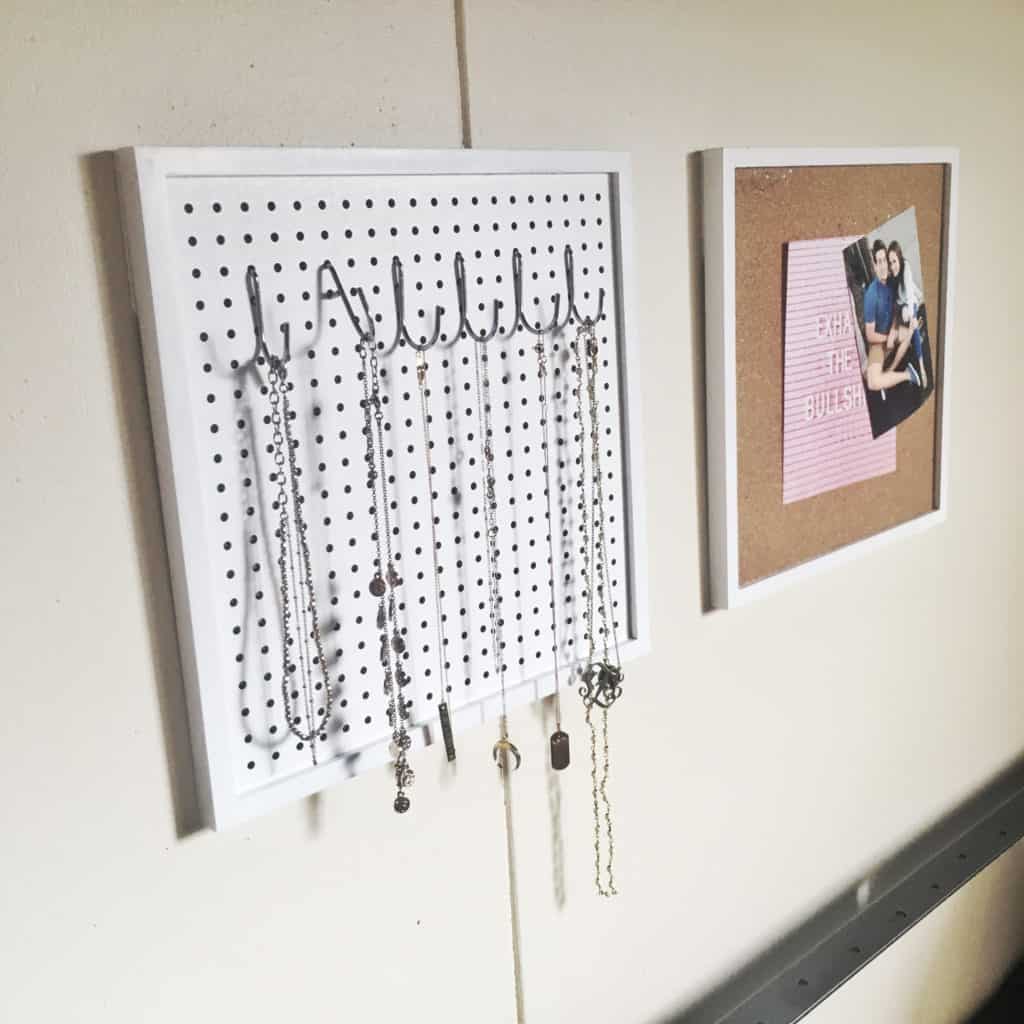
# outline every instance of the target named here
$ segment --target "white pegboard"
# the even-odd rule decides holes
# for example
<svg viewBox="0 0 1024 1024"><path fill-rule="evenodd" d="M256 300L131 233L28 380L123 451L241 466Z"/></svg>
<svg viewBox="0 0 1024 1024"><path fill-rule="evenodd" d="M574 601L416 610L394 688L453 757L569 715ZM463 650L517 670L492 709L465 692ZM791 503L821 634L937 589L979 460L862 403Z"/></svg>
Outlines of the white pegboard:
<svg viewBox="0 0 1024 1024"><path fill-rule="evenodd" d="M573 247L577 305L584 314L597 308L598 289L605 288L605 317L599 324L611 577L624 658L646 647L637 426L625 368L636 348L626 331L628 168L622 157L605 154L549 154L135 149L120 154L125 221L145 350L196 758L211 825L228 824L386 761L390 736L377 651L376 600L367 592L374 561L356 333L319 266L330 258L347 289L364 288L381 340L396 334L390 260L397 254L404 266L407 326L414 337L431 333L435 306L444 306L442 343L428 353L439 543L451 704L456 732L495 714L501 702L491 660L472 339L451 337L458 320L453 263L457 251L466 259L469 322L478 332L490 326L493 300L500 299L502 331L489 343L508 704L515 705L553 692L551 645L557 642L565 701L578 699L570 669L585 647L580 578L579 454L571 345L575 327L547 336L558 636L552 639L542 441L533 336L521 328L511 335L513 249L524 258L524 309L529 319L551 320L555 293L565 302L564 246ZM258 364L244 277L249 264L259 271L268 344L280 349L280 324L290 324L292 399L316 593L335 705L317 766L284 723L280 697L280 625L266 368ZM414 353L404 344L382 358L396 558L404 581L399 594L415 749L435 736L440 690L424 454Z"/></svg>

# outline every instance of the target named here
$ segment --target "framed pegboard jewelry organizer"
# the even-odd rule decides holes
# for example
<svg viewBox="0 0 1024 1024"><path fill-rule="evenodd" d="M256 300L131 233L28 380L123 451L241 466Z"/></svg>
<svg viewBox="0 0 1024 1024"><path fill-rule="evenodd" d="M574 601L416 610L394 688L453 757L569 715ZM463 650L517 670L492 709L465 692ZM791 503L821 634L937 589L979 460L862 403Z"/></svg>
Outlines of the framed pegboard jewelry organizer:
<svg viewBox="0 0 1024 1024"><path fill-rule="evenodd" d="M499 715L502 703L490 645L487 532L483 512L474 345L487 344L498 544L496 569L503 619L505 698L511 708L553 693L555 663L571 696L587 643L581 567L581 455L573 340L581 321L594 318L608 581L622 659L647 651L646 564L631 266L630 175L626 156L601 153L134 148L117 156L126 236L145 360L197 777L207 824L225 827L390 761L392 732L380 674L375 533L364 401L367 374L358 325L371 323L377 350L382 470L396 577L393 658L405 678L411 753L440 739L439 714L450 709L454 733ZM281 591L281 476L290 458L301 531L291 522L296 587L303 581L301 541L308 545L308 584L319 614L313 676L327 683L290 708L282 685L282 604L305 614L306 602ZM553 324L543 337L548 368L547 439L543 429L535 330ZM426 352L430 463L426 459L417 349L437 340ZM285 416L274 403L274 365L287 372ZM544 482L545 442L551 453L551 545ZM294 619L296 635L312 635L309 621ZM309 729L289 728L305 714Z"/></svg>

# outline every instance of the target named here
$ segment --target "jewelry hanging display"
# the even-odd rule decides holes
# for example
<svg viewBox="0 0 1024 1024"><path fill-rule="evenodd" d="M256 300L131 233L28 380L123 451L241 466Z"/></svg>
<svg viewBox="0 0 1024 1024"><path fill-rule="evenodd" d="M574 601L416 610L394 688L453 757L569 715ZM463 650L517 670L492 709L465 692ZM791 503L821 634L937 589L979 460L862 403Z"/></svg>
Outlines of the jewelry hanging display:
<svg viewBox="0 0 1024 1024"><path fill-rule="evenodd" d="M537 356L539 389L538 394L541 409L540 418L542 430L542 448L544 463L547 533L549 556L549 586L551 606L552 634L552 655L555 689L554 695L555 731L550 738L550 761L552 769L563 770L570 764L569 735L562 730L561 719L559 660L557 642L557 623L554 546L553 536L555 528L552 512L547 392L547 362L544 331L538 335L534 348Z"/></svg>
<svg viewBox="0 0 1024 1024"><path fill-rule="evenodd" d="M392 531L390 517L386 452L383 429L383 415L376 341L372 332L367 336L360 331L357 347L362 369L364 424L368 486L371 492L376 554L375 573L368 586L369 592L378 602L376 624L379 634L379 655L384 677L383 688L388 701L387 713L392 735L391 753L394 758L395 781L397 790L393 805L396 813L405 813L411 806L405 790L413 785L415 776L406 758L412 741L406 726L410 708L403 691L411 681L401 663L406 644L398 628L396 610L396 589L403 583L394 565L391 543Z"/></svg>
<svg viewBox="0 0 1024 1024"><path fill-rule="evenodd" d="M285 146L254 153L181 147L157 154L130 148L118 152L127 261L139 314L173 588L195 606L178 631L203 824L221 830L363 776L377 777L379 810L397 828L411 827L433 801L420 792L432 765L444 790L478 769L522 804L534 768L548 781L537 791L550 827L550 869L556 906L567 900L571 851L561 842L573 810L584 812L584 885L589 891L595 862L591 800L573 807L564 786L575 772L589 791L596 762L601 883L608 887L608 820L614 828L614 885L628 897L629 825L621 779L625 732L636 695L618 671L610 623L604 652L601 617L614 613L622 663L651 649L648 546L635 303L632 174L628 156L611 153L376 151ZM589 440L583 470L590 558L584 571L574 341L580 323L594 324L601 358L596 373L606 544L597 536ZM615 725L616 769L603 773L603 731ZM510 825L504 838L495 791L491 839L519 843ZM619 687L630 698L605 723L601 708ZM586 353L581 339L583 429L589 432ZM592 589L593 648L589 663L586 572ZM470 751L474 724L484 725L484 750ZM595 701L587 724L580 689Z"/></svg>
<svg viewBox="0 0 1024 1024"><path fill-rule="evenodd" d="M586 594L585 620L588 640L587 659L580 676L582 684L579 691L586 711L585 717L590 736L596 887L599 894L608 897L617 894L613 875L614 842L610 801L607 790L610 767L609 749L608 710L622 693L622 671L609 581L600 432L600 410L597 393L599 354L594 323L588 320L579 324L573 347L577 380L577 411L579 420L581 519L583 538L583 582ZM599 769L596 727L592 718L595 706L601 711L602 750ZM603 658L595 660L598 624L595 617L595 597L599 616ZM586 488L588 455L586 441L589 429L590 443L589 496ZM587 393L588 417L583 419L583 389ZM602 845L608 849L602 874ZM604 833L602 837L602 806Z"/></svg>
<svg viewBox="0 0 1024 1024"><path fill-rule="evenodd" d="M291 423L294 418L289 397L293 385L288 379L287 366L290 356L288 325L283 324L284 358L271 353L265 341L259 280L255 267L250 265L246 273L246 283L258 353L266 360L273 456L275 469L272 479L277 485L274 507L278 515L277 533L279 552L277 561L280 577L280 604L282 651L281 693L286 722L301 747L308 743L313 764L317 763L316 739L324 741L334 697L329 680L323 649L313 578L296 454L297 443L292 435ZM299 630L298 638L292 631L293 619ZM311 655L308 643L311 638L315 653Z"/></svg>
<svg viewBox="0 0 1024 1024"><path fill-rule="evenodd" d="M439 670L442 689L439 710L442 734L447 760L452 763L456 757L452 727L447 666L447 642L442 605L441 568L439 564L432 462L430 432L429 393L427 385L428 365L424 349L417 349L417 379L419 388L425 455L434 576L434 588Z"/></svg>

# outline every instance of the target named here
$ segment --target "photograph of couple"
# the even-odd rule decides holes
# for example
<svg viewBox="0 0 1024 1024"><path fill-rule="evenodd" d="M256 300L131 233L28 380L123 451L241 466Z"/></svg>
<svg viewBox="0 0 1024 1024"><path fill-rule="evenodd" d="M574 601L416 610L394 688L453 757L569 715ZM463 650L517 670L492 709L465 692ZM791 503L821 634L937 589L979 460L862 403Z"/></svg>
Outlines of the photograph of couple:
<svg viewBox="0 0 1024 1024"><path fill-rule="evenodd" d="M856 335L861 358L862 376L873 436L877 438L913 414L934 391L934 371L927 326L915 210L910 208L844 249L844 260L848 287L855 314Z"/></svg>

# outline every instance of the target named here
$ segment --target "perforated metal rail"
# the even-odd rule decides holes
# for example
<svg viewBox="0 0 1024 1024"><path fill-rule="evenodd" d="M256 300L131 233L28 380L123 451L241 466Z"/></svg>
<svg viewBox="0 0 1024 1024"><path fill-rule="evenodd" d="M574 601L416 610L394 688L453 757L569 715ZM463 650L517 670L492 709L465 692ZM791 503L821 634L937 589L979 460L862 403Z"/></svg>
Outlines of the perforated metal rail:
<svg viewBox="0 0 1024 1024"><path fill-rule="evenodd" d="M795 1024L923 918L1024 836L1024 763L1023 759L879 867L869 878L860 880L695 1005L664 1020L662 1024ZM862 904L857 895L867 881L872 895Z"/></svg>

